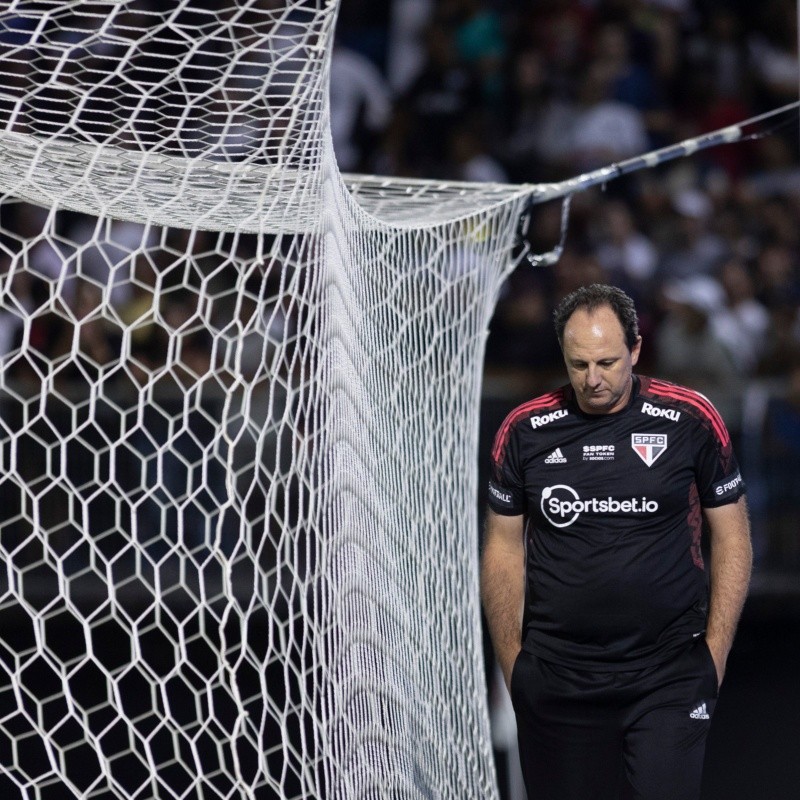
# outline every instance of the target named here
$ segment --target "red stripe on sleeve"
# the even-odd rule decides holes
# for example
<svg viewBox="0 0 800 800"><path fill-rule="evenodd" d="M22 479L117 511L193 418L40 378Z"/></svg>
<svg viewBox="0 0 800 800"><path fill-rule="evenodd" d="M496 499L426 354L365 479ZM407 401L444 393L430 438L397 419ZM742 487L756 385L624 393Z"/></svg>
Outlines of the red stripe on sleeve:
<svg viewBox="0 0 800 800"><path fill-rule="evenodd" d="M564 396L564 389L559 389L531 400L514 409L505 419L497 433L491 455L493 460L498 464L502 452L506 445L512 428L519 420L534 411L562 404Z"/></svg>
<svg viewBox="0 0 800 800"><path fill-rule="evenodd" d="M690 404L699 410L704 417L710 422L715 433L724 448L730 441L730 437L725 424L721 417L710 401L699 392L664 381L656 379L651 379L649 389L652 394Z"/></svg>

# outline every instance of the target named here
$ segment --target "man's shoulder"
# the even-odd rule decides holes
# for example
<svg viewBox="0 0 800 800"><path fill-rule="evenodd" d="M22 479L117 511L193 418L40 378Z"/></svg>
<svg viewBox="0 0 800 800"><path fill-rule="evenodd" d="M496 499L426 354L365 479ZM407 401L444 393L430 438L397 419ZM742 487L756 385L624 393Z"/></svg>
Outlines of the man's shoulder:
<svg viewBox="0 0 800 800"><path fill-rule="evenodd" d="M683 406L691 408L697 413L706 413L715 407L707 397L695 389L663 379L645 376L637 376L639 380L639 395L643 401L669 406Z"/></svg>
<svg viewBox="0 0 800 800"><path fill-rule="evenodd" d="M651 377L639 376L640 385L639 396L643 411L654 416L664 416L676 421L682 418L699 424L712 431L723 444L729 442L729 435L724 422L712 402L702 393L694 389L669 381Z"/></svg>
<svg viewBox="0 0 800 800"><path fill-rule="evenodd" d="M568 416L569 386L564 386L538 396L519 405L507 415L497 432L493 449L493 455L497 458L502 450L506 447L514 431L518 429L521 423L527 423L529 429L536 429L562 418Z"/></svg>
<svg viewBox="0 0 800 800"><path fill-rule="evenodd" d="M521 421L567 411L569 386L564 386L540 395L519 405L508 414L504 422L504 426L514 427Z"/></svg>

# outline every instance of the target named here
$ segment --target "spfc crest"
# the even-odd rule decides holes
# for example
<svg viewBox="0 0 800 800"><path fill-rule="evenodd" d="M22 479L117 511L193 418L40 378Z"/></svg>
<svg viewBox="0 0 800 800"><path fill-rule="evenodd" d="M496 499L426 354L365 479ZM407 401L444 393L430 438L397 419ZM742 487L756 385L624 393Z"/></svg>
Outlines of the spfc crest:
<svg viewBox="0 0 800 800"><path fill-rule="evenodd" d="M644 462L649 467L667 450L667 434L653 434L633 433L631 436L631 445L633 450Z"/></svg>

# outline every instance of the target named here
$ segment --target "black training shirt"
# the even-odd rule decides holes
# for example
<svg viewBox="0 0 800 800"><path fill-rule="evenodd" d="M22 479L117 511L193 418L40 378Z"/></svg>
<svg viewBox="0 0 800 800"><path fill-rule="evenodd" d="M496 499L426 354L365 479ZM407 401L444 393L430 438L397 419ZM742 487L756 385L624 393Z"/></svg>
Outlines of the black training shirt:
<svg viewBox="0 0 800 800"><path fill-rule="evenodd" d="M710 402L698 392L661 380L634 376L631 400L621 412L592 416L580 410L569 385L515 408L500 427L493 446L489 506L500 515L525 515L526 601L523 629L523 648L543 659L570 666L612 670L635 669L665 661L706 627L707 583L701 548L702 508L734 503L745 491L726 426Z"/></svg>

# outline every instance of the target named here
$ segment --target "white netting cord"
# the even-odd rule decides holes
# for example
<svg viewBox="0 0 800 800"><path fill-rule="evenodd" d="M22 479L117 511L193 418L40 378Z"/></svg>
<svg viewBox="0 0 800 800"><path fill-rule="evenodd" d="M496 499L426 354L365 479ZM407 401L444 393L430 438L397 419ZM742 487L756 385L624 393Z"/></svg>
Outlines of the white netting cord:
<svg viewBox="0 0 800 800"><path fill-rule="evenodd" d="M323 9L307 2L219 2L208 8L187 0L165 7L145 1L92 3L56 1L17 6L0 15L0 155L0 190L34 202L136 220L221 230L256 230L281 228L280 218L294 230L318 217L313 186L326 136L325 98L327 45L334 21L335 4Z"/></svg>
<svg viewBox="0 0 800 800"><path fill-rule="evenodd" d="M326 132L325 70L335 2L217 2L213 12L187 0L170 6L139 0L125 3L44 2L0 12L0 278L0 549L6 569L0 574L0 793L13 798L145 798L492 797L494 793L479 642L474 461L484 331L510 249L524 188L348 177L346 189L336 171Z"/></svg>
<svg viewBox="0 0 800 800"><path fill-rule="evenodd" d="M24 738L41 742L54 771L43 772L16 752L8 774L35 797L56 776L80 795L97 791L247 796L266 787L283 797L370 796L376 777L413 794L449 793L461 780L491 794L477 653L475 555L462 547L476 538L468 526L478 377L486 315L510 239L502 233L517 211L501 223L482 219L422 234L404 231L338 233L339 258L309 237L277 240L264 252L247 252L242 239L86 221L95 235L88 248L73 241L72 277L48 277L41 251L71 251L57 214L48 213L40 235L17 238L9 251L3 312L18 323L2 376L8 509L2 538L10 574L5 610L38 641L9 675L38 711L11 715L31 726ZM42 319L64 329L50 347L37 338ZM75 724L52 726L37 704L60 710ZM5 203L6 218L12 210L30 226L37 211L23 204ZM105 280L98 279L88 249L101 248ZM367 266L346 276L344 255ZM161 344L154 352L145 339L156 330Z"/></svg>
<svg viewBox="0 0 800 800"><path fill-rule="evenodd" d="M310 717L299 688L304 670L301 642L268 643L306 619L286 581L301 587L307 579L308 526L299 501L308 482L299 396L303 370L312 371L316 346L302 343L315 308L300 309L302 270L280 257L281 246L255 260L231 257L237 242L220 242L210 251L183 249L173 263L161 237L144 228L140 245L127 254L134 280L117 288L140 292L129 304L112 301L111 283L102 288L78 266L71 280L49 279L30 269L26 239L8 265L2 320L19 323L3 362L3 548L7 566L7 591L2 601L11 643L27 629L34 647L19 649L9 673L36 713L21 708L3 727L17 747L14 718L34 726L25 736L55 750L56 774L83 793L106 781L124 796L152 783L163 797L212 785L225 797L225 786L280 785L286 719ZM8 773L19 786L40 787L49 779L32 745L8 760ZM44 316L63 331L50 346L37 340L37 323ZM136 339L145 330L159 339L155 347ZM116 337L119 356L97 346L104 337L106 348ZM20 278L37 282L33 294L20 287ZM177 272L183 284L169 287L168 275ZM52 230L38 242L55 243ZM27 216L36 210L17 205Z"/></svg>
<svg viewBox="0 0 800 800"><path fill-rule="evenodd" d="M166 11L150 2L66 3L57 0L0 16L0 172L0 191L32 202L143 222L226 231L293 233L312 231L320 215L319 167L326 142L326 46L331 37L336 4L269 2L218 3L213 13L185 0ZM385 221L412 226L442 222L531 193L536 187L462 184L347 175L348 187L364 208Z"/></svg>
<svg viewBox="0 0 800 800"><path fill-rule="evenodd" d="M287 168L312 167L319 163L323 142L325 59L334 20L335 4L320 8L316 2L225 1L207 5L186 0L168 5L144 0L87 3L82 0L45 0L34 4L14 3L2 17L4 88L1 107L5 130L85 143L107 143L136 152L227 162L254 160Z"/></svg>
<svg viewBox="0 0 800 800"><path fill-rule="evenodd" d="M337 486L329 543L333 621L330 671L334 696L328 728L338 737L336 751L344 757L330 796L446 796L493 796L493 783L488 732L478 699L485 694L480 654L475 517L477 414L485 325L498 280L510 258L508 234L519 210L509 205L493 217L481 216L422 232L387 229L354 234L346 246L339 239L330 246L359 253L365 270L335 269L342 256L327 259L340 303L333 304L334 326L347 346L339 349L335 414L338 467L331 470Z"/></svg>

